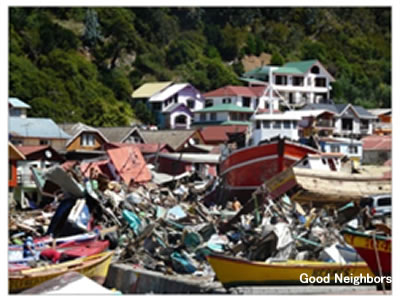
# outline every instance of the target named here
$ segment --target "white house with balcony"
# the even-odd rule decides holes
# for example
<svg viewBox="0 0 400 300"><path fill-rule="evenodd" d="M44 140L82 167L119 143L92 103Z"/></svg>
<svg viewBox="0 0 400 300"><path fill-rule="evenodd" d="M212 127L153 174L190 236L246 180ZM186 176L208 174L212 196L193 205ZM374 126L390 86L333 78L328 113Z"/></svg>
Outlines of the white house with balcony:
<svg viewBox="0 0 400 300"><path fill-rule="evenodd" d="M333 135L341 137L353 137L360 138L367 135L371 135L373 132L373 125L377 117L367 111L367 110L360 106L356 106L351 104L309 104L304 107L300 110L310 111L308 110L325 110L334 113L334 124Z"/></svg>
<svg viewBox="0 0 400 300"><path fill-rule="evenodd" d="M228 85L208 92L203 94L203 96L205 99L205 107L207 107L231 104L235 105L239 107L247 108L255 110L269 110L271 109L276 111L279 110L279 98L276 92L271 93L276 101L270 101L270 94L268 85L252 86L249 87L245 86L236 86Z"/></svg>
<svg viewBox="0 0 400 300"><path fill-rule="evenodd" d="M363 145L361 140L352 139L348 138L340 138L324 137L319 139L320 144L322 152L333 153L340 153L347 156L356 163L359 164L363 155Z"/></svg>
<svg viewBox="0 0 400 300"><path fill-rule="evenodd" d="M270 139L277 136L286 137L293 140L299 140L299 128L298 124L302 117L297 111L288 111L283 113L270 114L266 113L253 115L252 119L251 117L253 127L249 145L258 145L262 141Z"/></svg>
<svg viewBox="0 0 400 300"><path fill-rule="evenodd" d="M330 99L331 83L336 80L333 77L318 60L306 60L308 61L289 62L282 66L263 66L250 71L243 74L241 79L249 83L250 86L257 86L267 84L272 87L272 90L277 93L280 99L284 101L293 108L300 107L309 103L326 103Z"/></svg>

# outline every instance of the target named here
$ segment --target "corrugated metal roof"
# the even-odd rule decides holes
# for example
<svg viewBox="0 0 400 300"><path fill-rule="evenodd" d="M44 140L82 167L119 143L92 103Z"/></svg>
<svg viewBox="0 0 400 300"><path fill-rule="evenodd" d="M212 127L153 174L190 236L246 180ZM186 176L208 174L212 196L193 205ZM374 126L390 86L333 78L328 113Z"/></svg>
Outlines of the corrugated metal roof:
<svg viewBox="0 0 400 300"><path fill-rule="evenodd" d="M283 67L292 68L294 68L303 73L307 72L311 67L313 65L319 61L315 59L312 60L300 61L293 62L289 62L283 65Z"/></svg>
<svg viewBox="0 0 400 300"><path fill-rule="evenodd" d="M156 102L163 101L171 97L180 91L185 88L190 84L186 83L182 83L180 84L175 84L171 85L151 96L149 100L151 102ZM199 92L199 96L200 98L200 94Z"/></svg>
<svg viewBox="0 0 400 300"><path fill-rule="evenodd" d="M9 97L8 102L12 107L19 108L31 108L31 106L29 105L17 98L10 98Z"/></svg>
<svg viewBox="0 0 400 300"><path fill-rule="evenodd" d="M277 74L296 74L300 75L304 73L300 70L294 67L282 67L280 68L279 68L272 73Z"/></svg>
<svg viewBox="0 0 400 300"><path fill-rule="evenodd" d="M27 118L13 117L9 117L9 134L16 135L24 137L31 137L52 138L56 138L67 139L71 137L63 131L52 119L46 118Z"/></svg>
<svg viewBox="0 0 400 300"><path fill-rule="evenodd" d="M164 89L173 83L172 81L167 81L169 82L161 82L145 83L132 93L131 97L134 98L150 98L150 97Z"/></svg>
<svg viewBox="0 0 400 300"><path fill-rule="evenodd" d="M250 87L244 86L236 86L228 85L208 92L202 95L205 97L215 97L236 96L255 97L259 97L262 96L266 88L263 86Z"/></svg>
<svg viewBox="0 0 400 300"><path fill-rule="evenodd" d="M244 125L231 125L229 126L208 126L203 128L200 132L205 142L219 142L224 143L222 142L228 141L228 137L227 133L236 133L240 132L245 133L247 130L248 126Z"/></svg>
<svg viewBox="0 0 400 300"><path fill-rule="evenodd" d="M194 134L197 130L167 130L145 131L140 130L140 133L143 138L145 143L152 144L168 144L175 151L184 145Z"/></svg>
<svg viewBox="0 0 400 300"><path fill-rule="evenodd" d="M363 147L364 150L391 150L392 148L392 136L388 135L389 136L379 136L375 135L373 136L368 136L362 139Z"/></svg>

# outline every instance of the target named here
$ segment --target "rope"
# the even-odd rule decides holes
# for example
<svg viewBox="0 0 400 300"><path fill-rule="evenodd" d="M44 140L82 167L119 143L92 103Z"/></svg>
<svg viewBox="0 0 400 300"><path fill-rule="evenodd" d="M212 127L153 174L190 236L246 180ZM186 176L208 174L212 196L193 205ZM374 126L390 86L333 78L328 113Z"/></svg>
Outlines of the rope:
<svg viewBox="0 0 400 300"><path fill-rule="evenodd" d="M377 265L378 267L378 271L381 278L382 280L382 269L380 261L380 259L377 247L376 240L376 234L375 230L372 234L373 240L374 249L376 258ZM386 295L385 289L385 285L383 281L381 283L384 295L385 293Z"/></svg>

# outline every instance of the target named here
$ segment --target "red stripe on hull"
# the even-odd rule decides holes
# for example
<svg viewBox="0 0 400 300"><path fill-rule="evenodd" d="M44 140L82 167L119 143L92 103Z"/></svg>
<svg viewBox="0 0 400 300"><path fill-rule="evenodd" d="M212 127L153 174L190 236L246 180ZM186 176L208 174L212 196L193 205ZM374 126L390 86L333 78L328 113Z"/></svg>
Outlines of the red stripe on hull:
<svg viewBox="0 0 400 300"><path fill-rule="evenodd" d="M376 257L375 252L374 250L370 249L355 247L357 248L355 248L357 252L364 260L368 265L371 270L375 275L376 276L380 276ZM382 275L385 276L390 276L391 274L391 252L379 252L378 250L379 258L382 270Z"/></svg>

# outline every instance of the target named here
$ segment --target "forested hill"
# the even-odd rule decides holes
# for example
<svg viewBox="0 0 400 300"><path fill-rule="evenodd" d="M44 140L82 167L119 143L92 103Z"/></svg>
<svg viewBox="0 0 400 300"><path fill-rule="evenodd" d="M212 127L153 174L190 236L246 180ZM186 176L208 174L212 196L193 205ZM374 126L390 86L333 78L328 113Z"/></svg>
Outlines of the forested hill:
<svg viewBox="0 0 400 300"><path fill-rule="evenodd" d="M130 93L144 82L172 80L191 83L203 92L229 84L241 84L237 77L244 71L242 60L249 55L271 54L270 63L279 65L288 61L319 59L336 79L333 89L334 101L339 102L349 102L366 107L391 107L391 8L166 8L18 8L9 9L9 96L20 98L32 106L30 116L53 118L57 122L82 122L95 126L127 125L134 119L135 114L129 103Z"/></svg>

